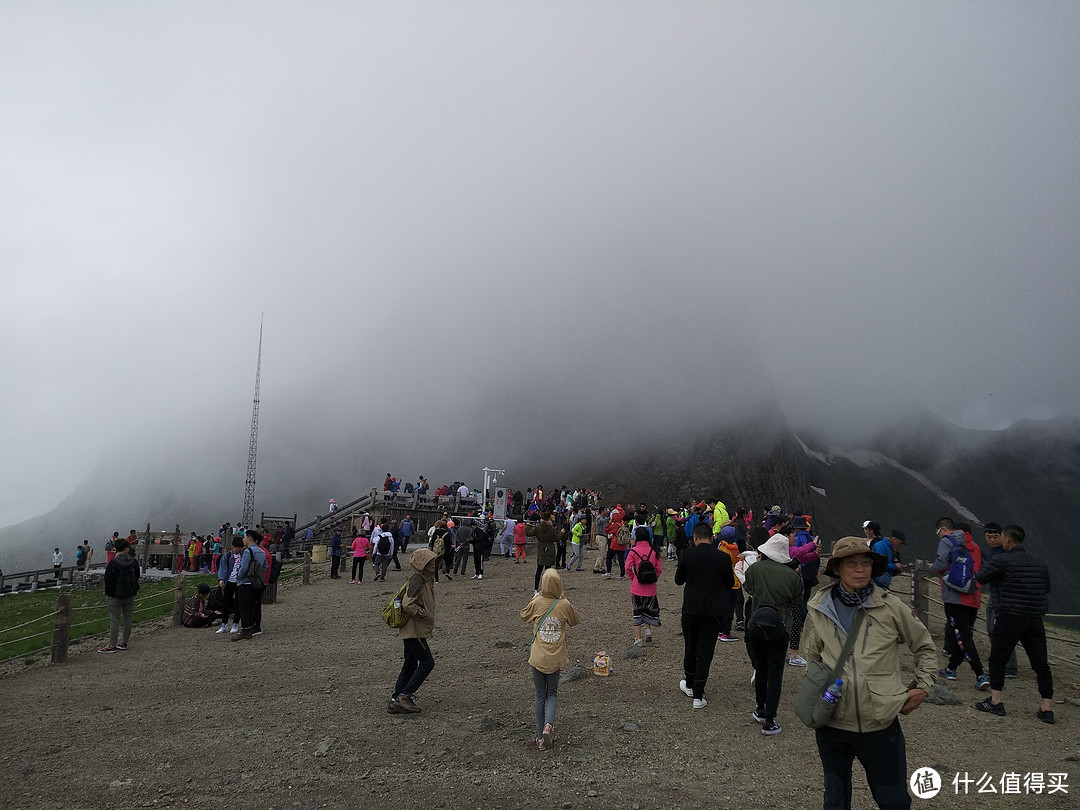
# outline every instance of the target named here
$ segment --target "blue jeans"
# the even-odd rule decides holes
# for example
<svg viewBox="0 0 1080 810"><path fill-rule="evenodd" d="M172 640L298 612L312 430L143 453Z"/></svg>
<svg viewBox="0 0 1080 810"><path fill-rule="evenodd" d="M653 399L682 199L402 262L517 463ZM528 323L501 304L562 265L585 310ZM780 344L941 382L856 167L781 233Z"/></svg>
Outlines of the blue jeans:
<svg viewBox="0 0 1080 810"><path fill-rule="evenodd" d="M404 661L401 671L398 676L392 698L396 699L400 694L415 694L434 667L435 663L426 639L406 638L403 642Z"/></svg>
<svg viewBox="0 0 1080 810"><path fill-rule="evenodd" d="M815 731L816 740L824 774L824 810L849 810L852 806L852 765L856 757L862 765L874 799L881 810L906 810L912 806L908 789L905 741L898 717L888 728L874 732L859 733L826 726Z"/></svg>
<svg viewBox="0 0 1080 810"><path fill-rule="evenodd" d="M545 724L554 724L557 705L557 693L561 672L557 671L550 674L540 672L535 667L531 667L535 693L535 716L538 738L542 735Z"/></svg>

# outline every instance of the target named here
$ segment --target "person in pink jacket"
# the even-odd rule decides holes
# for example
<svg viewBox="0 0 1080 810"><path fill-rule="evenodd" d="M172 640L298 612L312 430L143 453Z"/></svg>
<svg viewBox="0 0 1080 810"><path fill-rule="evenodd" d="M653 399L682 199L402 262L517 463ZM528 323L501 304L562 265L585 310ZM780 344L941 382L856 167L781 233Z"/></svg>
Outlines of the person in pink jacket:
<svg viewBox="0 0 1080 810"><path fill-rule="evenodd" d="M652 641L652 628L661 626L660 610L657 597L657 579L662 570L662 560L651 544L649 530L644 527L637 527L634 533L635 544L629 549L626 559L626 569L631 581L631 592L636 646L642 646L642 626L645 626L645 641ZM651 575L647 572L651 564L653 571Z"/></svg>
<svg viewBox="0 0 1080 810"><path fill-rule="evenodd" d="M805 667L808 663L799 653L801 645L801 636L807 612L806 603L803 599L791 604L791 628L789 636L789 652L785 659L787 664L797 667ZM793 562L798 562L800 566L811 563L820 558L820 544L818 538L813 541L801 546L795 546L798 530L796 526L799 519L797 518L781 528L778 533L782 533L786 536L789 546L789 553Z"/></svg>
<svg viewBox="0 0 1080 810"><path fill-rule="evenodd" d="M352 576L350 580L352 584L358 583L362 584L365 564L368 556L370 544L369 538L359 533L355 538L352 544Z"/></svg>

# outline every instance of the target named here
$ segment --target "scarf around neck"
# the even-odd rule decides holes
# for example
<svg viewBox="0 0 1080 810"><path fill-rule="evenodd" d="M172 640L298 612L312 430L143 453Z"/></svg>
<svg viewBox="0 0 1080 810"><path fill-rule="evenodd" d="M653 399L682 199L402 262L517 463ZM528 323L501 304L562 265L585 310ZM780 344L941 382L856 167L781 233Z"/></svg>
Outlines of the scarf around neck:
<svg viewBox="0 0 1080 810"><path fill-rule="evenodd" d="M869 597L874 587L873 581L864 588L853 594L846 591L842 583L838 583L835 593L838 600L844 605L850 607L854 607L866 601Z"/></svg>

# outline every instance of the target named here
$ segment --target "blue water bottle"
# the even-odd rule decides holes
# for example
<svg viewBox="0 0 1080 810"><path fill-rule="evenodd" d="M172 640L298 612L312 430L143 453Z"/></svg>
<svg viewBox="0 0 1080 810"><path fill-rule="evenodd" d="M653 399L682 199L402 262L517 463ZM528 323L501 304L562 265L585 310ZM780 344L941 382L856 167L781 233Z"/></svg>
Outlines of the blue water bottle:
<svg viewBox="0 0 1080 810"><path fill-rule="evenodd" d="M833 684L828 687L823 695L823 700L828 703L835 704L840 700L843 681L840 679L836 679L834 684Z"/></svg>

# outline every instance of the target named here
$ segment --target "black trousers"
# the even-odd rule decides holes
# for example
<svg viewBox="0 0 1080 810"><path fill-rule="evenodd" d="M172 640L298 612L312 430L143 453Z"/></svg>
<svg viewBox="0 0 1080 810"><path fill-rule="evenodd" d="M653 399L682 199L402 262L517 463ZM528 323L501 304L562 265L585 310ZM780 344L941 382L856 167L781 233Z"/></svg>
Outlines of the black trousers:
<svg viewBox="0 0 1080 810"><path fill-rule="evenodd" d="M360 557L354 556L352 559L352 570L351 579L362 581L366 561L366 557Z"/></svg>
<svg viewBox="0 0 1080 810"><path fill-rule="evenodd" d="M946 619L944 635L945 649L949 656L947 668L954 671L961 662L967 659L976 676L984 674L983 666L974 641L973 628L978 612L977 608L959 604L945 603L944 608Z"/></svg>
<svg viewBox="0 0 1080 810"><path fill-rule="evenodd" d="M566 562L566 544L556 544L556 553L555 568L558 570L565 568Z"/></svg>
<svg viewBox="0 0 1080 810"><path fill-rule="evenodd" d="M771 642L748 630L744 638L748 653L755 672L755 685L756 708L759 714L764 716L767 721L772 721L776 716L782 688L787 638L781 637Z"/></svg>
<svg viewBox="0 0 1080 810"><path fill-rule="evenodd" d="M681 621L684 639L684 672L687 685L691 687L695 698L704 699L704 689L709 675L718 634L721 630L721 622L719 617L682 614ZM726 619L730 627L730 614Z"/></svg>
<svg viewBox="0 0 1080 810"><path fill-rule="evenodd" d="M482 575L483 573L484 548L474 545L473 549L473 553L474 575Z"/></svg>
<svg viewBox="0 0 1080 810"><path fill-rule="evenodd" d="M863 766L873 798L881 810L906 810L912 806L908 790L908 776L906 764L906 744L898 718L887 728L879 731L862 733L826 727L814 731L824 774L824 810L849 810L852 806L852 766L856 757Z"/></svg>
<svg viewBox="0 0 1080 810"><path fill-rule="evenodd" d="M248 584L240 584L237 589L241 626L241 630L248 630L261 629L261 589L258 593Z"/></svg>
<svg viewBox="0 0 1080 810"><path fill-rule="evenodd" d="M434 659L429 647L427 639L405 638L403 642L403 652L404 662L396 682L391 698L395 699L402 694L414 695L435 666Z"/></svg>
<svg viewBox="0 0 1080 810"><path fill-rule="evenodd" d="M1053 679L1047 656L1047 643L1042 616L1029 617L998 613L995 618L994 632L991 639L990 666L989 678L992 690L1003 690L1006 664L1017 643L1022 645L1036 674L1040 697L1050 700L1053 696Z"/></svg>
<svg viewBox="0 0 1080 810"><path fill-rule="evenodd" d="M342 557L337 555L331 557L331 565L330 578L338 578L339 574L339 570Z"/></svg>

